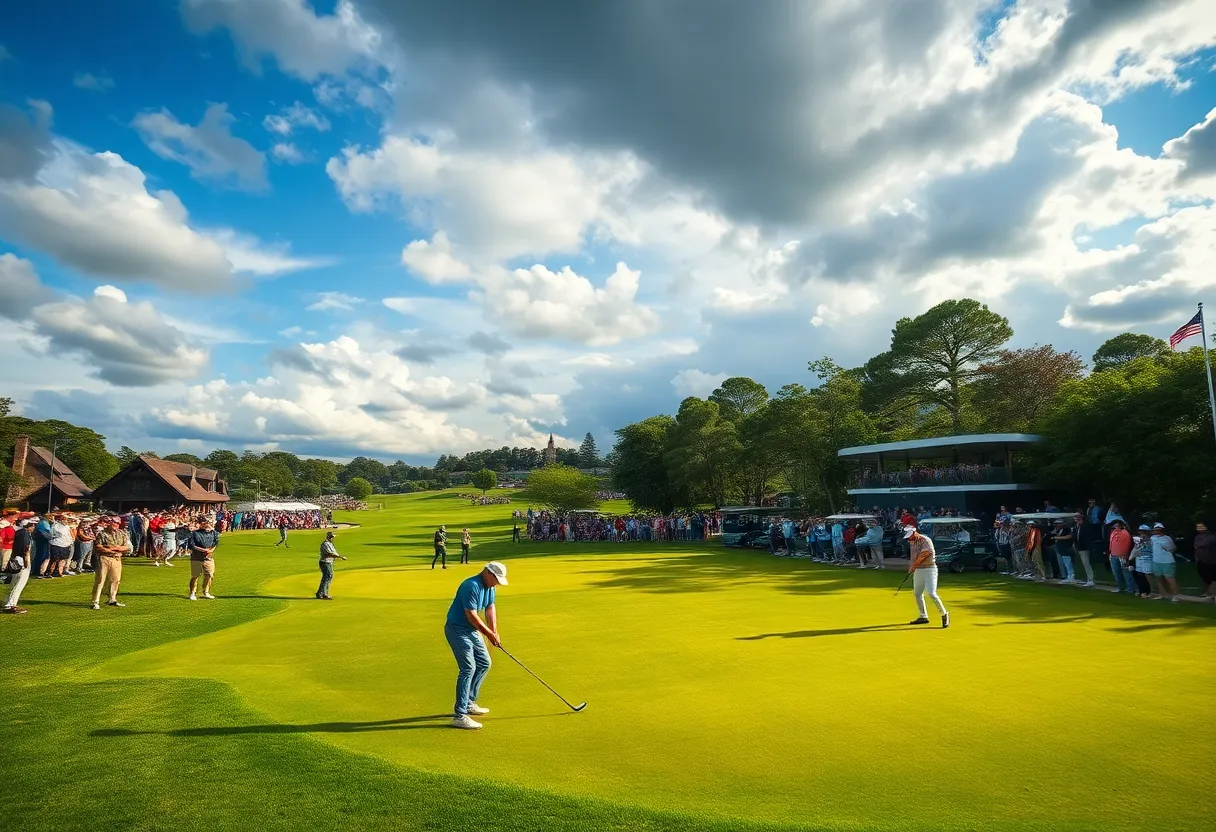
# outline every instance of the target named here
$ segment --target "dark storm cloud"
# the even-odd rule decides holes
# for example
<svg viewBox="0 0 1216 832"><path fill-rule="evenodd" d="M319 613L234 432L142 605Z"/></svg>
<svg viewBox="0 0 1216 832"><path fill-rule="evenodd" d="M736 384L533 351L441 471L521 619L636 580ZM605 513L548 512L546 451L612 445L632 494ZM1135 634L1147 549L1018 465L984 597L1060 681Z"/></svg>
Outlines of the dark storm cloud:
<svg viewBox="0 0 1216 832"><path fill-rule="evenodd" d="M38 171L51 151L50 110L44 106L34 106L30 114L8 104L0 104L0 179L31 179Z"/></svg>
<svg viewBox="0 0 1216 832"><path fill-rule="evenodd" d="M473 348L487 355L501 355L511 350L511 345L507 342L494 334L478 331L467 337L467 343Z"/></svg>
<svg viewBox="0 0 1216 832"><path fill-rule="evenodd" d="M467 68L449 87L427 90L411 103L438 109L467 95L468 73L532 93L538 124L555 142L634 151L665 176L710 194L735 218L782 222L806 219L863 176L894 163L961 148L1021 115L1026 101L1059 79L1087 44L1160 4L1155 0L1072 0L1068 18L1045 47L1042 58L1008 70L983 88L960 91L925 106L891 113L851 145L831 148L839 126L830 117L850 85L870 72L892 76L921 69L935 44L957 37L959 20L971 20L986 4L923 0L889 0L856 4L846 9L794 0L757 3L737 0L622 0L612 3L502 3L495 0L452 0L442 3L359 0L369 19L389 24L414 66L432 64ZM447 112L421 112L420 120L445 117Z"/></svg>

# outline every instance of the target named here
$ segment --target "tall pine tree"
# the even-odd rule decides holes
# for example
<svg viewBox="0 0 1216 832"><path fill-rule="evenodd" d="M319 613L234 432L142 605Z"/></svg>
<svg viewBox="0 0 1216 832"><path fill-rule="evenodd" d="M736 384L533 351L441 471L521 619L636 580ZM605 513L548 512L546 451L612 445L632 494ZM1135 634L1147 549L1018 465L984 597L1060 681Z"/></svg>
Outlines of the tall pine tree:
<svg viewBox="0 0 1216 832"><path fill-rule="evenodd" d="M597 445L592 434L588 432L580 446L578 453L578 463L580 468L595 468L601 466L601 460Z"/></svg>

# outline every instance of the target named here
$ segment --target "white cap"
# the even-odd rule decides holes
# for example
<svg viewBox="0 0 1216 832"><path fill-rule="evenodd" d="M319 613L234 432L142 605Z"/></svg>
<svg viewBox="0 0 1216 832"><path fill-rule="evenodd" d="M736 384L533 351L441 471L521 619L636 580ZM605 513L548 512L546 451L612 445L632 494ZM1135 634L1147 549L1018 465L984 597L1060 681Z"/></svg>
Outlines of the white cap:
<svg viewBox="0 0 1216 832"><path fill-rule="evenodd" d="M1150 527L1149 526L1145 524L1141 524L1138 528L1139 531L1151 531Z"/></svg>
<svg viewBox="0 0 1216 832"><path fill-rule="evenodd" d="M1153 530L1159 529L1163 529L1165 528L1164 524L1160 523L1161 522L1156 522L1153 526Z"/></svg>
<svg viewBox="0 0 1216 832"><path fill-rule="evenodd" d="M499 584L504 585L509 585L506 576L507 572L506 567L503 563L495 561L487 564L485 569L491 572L496 578Z"/></svg>
<svg viewBox="0 0 1216 832"><path fill-rule="evenodd" d="M910 525L904 527L903 532L903 539L909 539L917 531L916 527Z"/></svg>

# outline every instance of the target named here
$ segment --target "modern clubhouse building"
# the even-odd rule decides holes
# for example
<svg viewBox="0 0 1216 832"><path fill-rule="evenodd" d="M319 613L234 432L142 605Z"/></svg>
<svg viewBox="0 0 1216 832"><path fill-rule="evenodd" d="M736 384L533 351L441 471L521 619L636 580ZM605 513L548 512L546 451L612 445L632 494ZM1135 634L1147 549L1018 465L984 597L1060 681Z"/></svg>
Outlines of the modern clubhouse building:
<svg viewBox="0 0 1216 832"><path fill-rule="evenodd" d="M844 448L837 453L840 458L855 464L848 492L859 509L927 506L957 509L964 514L993 513L1002 505L1036 510L1047 496L1040 486L1020 479L1017 469L1018 456L1041 439L1032 434L1003 433L958 435Z"/></svg>

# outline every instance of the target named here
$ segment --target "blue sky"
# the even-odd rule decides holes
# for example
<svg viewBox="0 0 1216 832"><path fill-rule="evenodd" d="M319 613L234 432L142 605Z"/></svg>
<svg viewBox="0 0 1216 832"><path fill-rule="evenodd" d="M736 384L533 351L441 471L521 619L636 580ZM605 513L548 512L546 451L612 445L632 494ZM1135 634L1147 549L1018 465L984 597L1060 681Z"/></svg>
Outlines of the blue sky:
<svg viewBox="0 0 1216 832"><path fill-rule="evenodd" d="M550 430L571 444L591 430L605 447L615 427L708 393L726 375L750 375L771 386L809 381L805 361L826 354L851 365L883 349L895 320L948 297L976 296L1012 319L1018 345L1047 342L1088 356L1105 338L1128 329L1166 336L1216 284L1216 20L1207 2L1126 3L1121 14L1050 0L934 0L909 19L906 3L871 2L851 18L800 4L725 4L690 28L684 3L647 7L639 0L545 13L473 0L436 4L380 0L133 0L110 7L70 2L27 4L9 12L0 39L0 347L7 391L27 415L89 422L118 444L163 451L238 447L418 460L489 445L543 444Z"/></svg>

